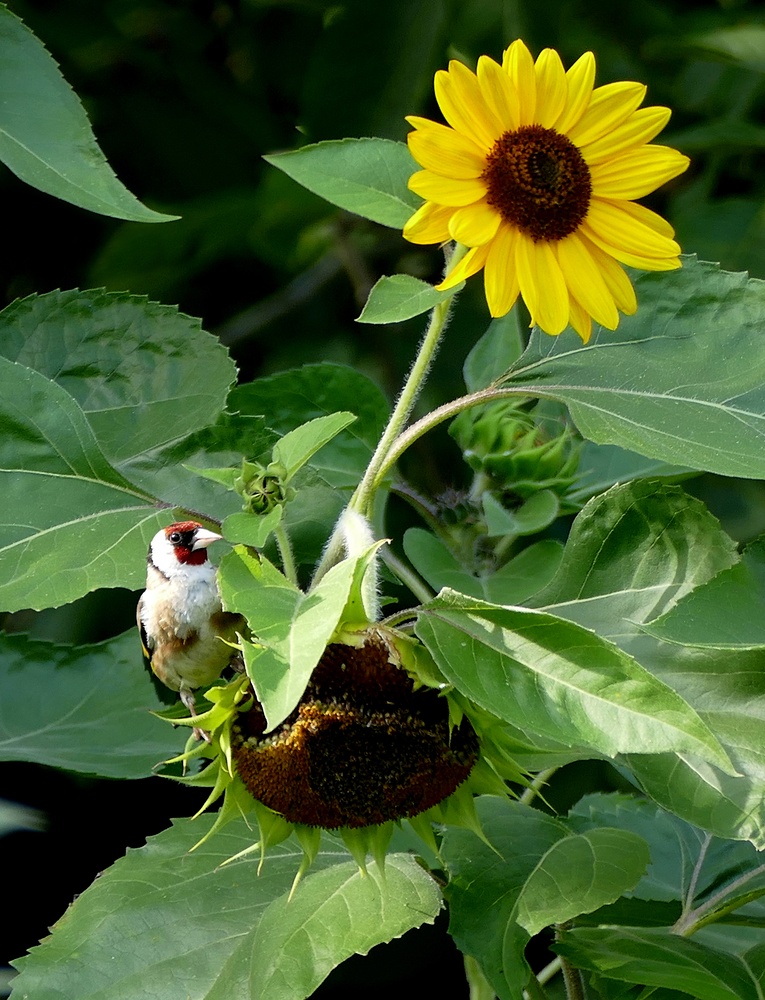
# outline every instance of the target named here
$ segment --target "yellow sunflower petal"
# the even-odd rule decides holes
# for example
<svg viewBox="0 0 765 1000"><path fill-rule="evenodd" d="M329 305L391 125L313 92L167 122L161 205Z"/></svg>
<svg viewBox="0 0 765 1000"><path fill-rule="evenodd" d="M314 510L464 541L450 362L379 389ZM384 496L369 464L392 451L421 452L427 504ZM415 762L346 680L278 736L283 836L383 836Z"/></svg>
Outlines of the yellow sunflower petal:
<svg viewBox="0 0 765 1000"><path fill-rule="evenodd" d="M580 337L585 345L587 344L591 336L592 322L591 317L581 305L571 295L570 304L569 323Z"/></svg>
<svg viewBox="0 0 765 1000"><path fill-rule="evenodd" d="M563 274L550 244L543 242L536 243L521 234L518 241L516 259L521 293L528 308L533 322L546 332L553 335L559 334L567 325L570 311L568 290Z"/></svg>
<svg viewBox="0 0 765 1000"><path fill-rule="evenodd" d="M408 181L408 188L423 198L441 205L457 207L471 204L486 196L486 184L479 178L458 179L442 177L427 170L422 170L413 174Z"/></svg>
<svg viewBox="0 0 765 1000"><path fill-rule="evenodd" d="M601 325L613 330L618 326L619 318L614 300L594 259L583 242L574 233L555 244L555 250L567 286L571 293L585 310Z"/></svg>
<svg viewBox="0 0 765 1000"><path fill-rule="evenodd" d="M477 70L477 78L484 100L502 126L504 131L515 130L520 123L518 97L507 73L493 60L487 56L481 56L478 61Z"/></svg>
<svg viewBox="0 0 765 1000"><path fill-rule="evenodd" d="M681 247L672 239L663 233L657 231L648 220L656 214L652 213L646 218L641 217L643 212L635 212L634 208L643 209L633 203L609 201L597 198L592 198L584 225L599 238L595 242L599 245L605 245L625 252L643 257L656 259L678 257ZM616 259L621 259L615 252Z"/></svg>
<svg viewBox="0 0 765 1000"><path fill-rule="evenodd" d="M675 234L675 230L664 218L646 207L629 201L612 201L625 213L645 225L649 227L659 234L673 241Z"/></svg>
<svg viewBox="0 0 765 1000"><path fill-rule="evenodd" d="M522 40L518 39L512 43L504 53L502 68L507 72L518 95L519 105L519 125L533 124L536 108L536 80L533 60L530 52Z"/></svg>
<svg viewBox="0 0 765 1000"><path fill-rule="evenodd" d="M504 130L492 111L483 98L475 75L463 64L456 60L451 60L448 71L437 71L435 78L435 94L442 112L448 123L456 130L470 139L483 150L488 151Z"/></svg>
<svg viewBox="0 0 765 1000"><path fill-rule="evenodd" d="M482 152L474 142L449 127L432 122L428 128L421 128L408 134L407 139L410 152L420 165L441 176L463 179L480 177L485 165L485 158Z"/></svg>
<svg viewBox="0 0 765 1000"><path fill-rule="evenodd" d="M448 290L479 271L485 264L489 249L488 244L470 249L447 275L441 283L435 286L437 290Z"/></svg>
<svg viewBox="0 0 765 1000"><path fill-rule="evenodd" d="M458 242L470 247L474 247L486 244L495 236L500 223L500 216L498 212L484 201L468 206L456 209L453 213L449 222L449 230L452 238Z"/></svg>
<svg viewBox="0 0 765 1000"><path fill-rule="evenodd" d="M594 83L596 66L593 52L585 52L570 68L566 74L568 93L567 104L557 121L553 123L557 131L566 134L577 123L588 106L591 98Z"/></svg>
<svg viewBox="0 0 765 1000"><path fill-rule="evenodd" d="M431 202L427 202L410 217L405 225L403 231L404 238L413 243L422 244L441 243L450 240L448 224L450 217L454 210L452 207L444 207Z"/></svg>
<svg viewBox="0 0 765 1000"><path fill-rule="evenodd" d="M593 258L603 278L606 283L618 309L626 315L633 315L637 309L637 300L633 285L619 262L602 250L580 233L579 238Z"/></svg>
<svg viewBox="0 0 765 1000"><path fill-rule="evenodd" d="M536 106L536 122L546 127L551 127L560 116L567 102L568 90L565 71L559 55L554 49L543 49L536 60L535 67L537 99Z"/></svg>
<svg viewBox="0 0 765 1000"><path fill-rule="evenodd" d="M638 109L645 96L647 89L643 84L627 81L623 81L602 86L593 91L590 103L579 121L567 131L568 139L581 147L589 144L608 134L628 119L630 115Z"/></svg>
<svg viewBox="0 0 765 1000"><path fill-rule="evenodd" d="M650 107L637 110L621 125L599 139L579 149L586 163L592 166L612 157L622 154L653 139L666 125L671 115L670 109L662 107Z"/></svg>
<svg viewBox="0 0 765 1000"><path fill-rule="evenodd" d="M513 306L518 296L520 289L517 272L516 259L516 250L520 237L518 230L506 225L501 225L494 240L489 245L484 274L485 293L490 312L493 317L504 316Z"/></svg>
<svg viewBox="0 0 765 1000"><path fill-rule="evenodd" d="M689 158L671 147L656 145L645 145L626 153L595 165L591 169L591 175L593 195L599 197L631 200L642 197L686 170L690 162Z"/></svg>

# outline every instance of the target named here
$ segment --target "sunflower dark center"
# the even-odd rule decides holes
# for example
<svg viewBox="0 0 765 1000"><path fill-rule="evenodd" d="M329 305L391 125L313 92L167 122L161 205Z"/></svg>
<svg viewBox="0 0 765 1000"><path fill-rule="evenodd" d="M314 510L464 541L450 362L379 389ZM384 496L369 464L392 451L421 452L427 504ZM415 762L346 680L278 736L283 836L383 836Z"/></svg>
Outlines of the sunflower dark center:
<svg viewBox="0 0 765 1000"><path fill-rule="evenodd" d="M389 662L387 648L372 641L359 648L332 643L326 650L299 705L278 731L264 737L265 720L259 704L239 716L232 729L232 749L239 776L253 796L292 822L327 828L366 826L417 814L445 799L467 777L477 757L478 739L466 718L457 729L450 728L447 702L431 689L414 690L410 676Z"/></svg>
<svg viewBox="0 0 765 1000"><path fill-rule="evenodd" d="M579 150L570 139L554 130L538 125L527 125L505 133L496 141L487 158L487 164L482 175L488 189L487 200L500 214L505 221L510 222L535 242L560 240L576 231L586 217L592 190L590 172Z"/></svg>

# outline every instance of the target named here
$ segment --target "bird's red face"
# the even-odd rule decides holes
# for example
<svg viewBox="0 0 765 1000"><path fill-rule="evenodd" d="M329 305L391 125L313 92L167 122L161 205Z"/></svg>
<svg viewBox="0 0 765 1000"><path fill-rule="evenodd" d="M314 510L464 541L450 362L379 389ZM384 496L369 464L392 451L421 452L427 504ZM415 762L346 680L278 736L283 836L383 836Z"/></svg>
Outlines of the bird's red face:
<svg viewBox="0 0 765 1000"><path fill-rule="evenodd" d="M166 527L164 531L166 537L178 562L184 565L203 565L207 559L207 546L220 539L220 535L205 529L199 523L192 521L174 523Z"/></svg>

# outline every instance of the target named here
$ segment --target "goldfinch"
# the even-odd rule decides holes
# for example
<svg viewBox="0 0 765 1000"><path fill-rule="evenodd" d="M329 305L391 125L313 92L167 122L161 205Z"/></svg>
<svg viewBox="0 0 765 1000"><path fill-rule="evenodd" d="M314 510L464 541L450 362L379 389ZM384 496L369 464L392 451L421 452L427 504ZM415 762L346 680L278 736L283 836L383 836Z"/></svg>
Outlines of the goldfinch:
<svg viewBox="0 0 765 1000"><path fill-rule="evenodd" d="M216 578L216 567L208 561L207 547L222 537L193 521L171 523L153 537L148 552L146 589L137 603L137 620L144 655L155 676L170 689L179 692L182 701L192 715L196 714L194 689L211 684L239 654L223 640L235 641L237 632L245 631L245 621L240 615L223 611ZM197 738L206 738L202 730L194 730Z"/></svg>

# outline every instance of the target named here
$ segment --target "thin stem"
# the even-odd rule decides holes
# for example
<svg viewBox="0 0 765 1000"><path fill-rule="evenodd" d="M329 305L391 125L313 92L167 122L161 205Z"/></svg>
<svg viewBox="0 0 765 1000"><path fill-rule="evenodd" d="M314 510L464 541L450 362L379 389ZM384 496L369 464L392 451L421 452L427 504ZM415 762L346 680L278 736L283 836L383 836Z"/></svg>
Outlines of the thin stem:
<svg viewBox="0 0 765 1000"><path fill-rule="evenodd" d="M542 788L548 783L550 778L555 774L558 769L557 767L552 767L538 773L530 784L521 795L519 801L523 804L530 805L533 801L540 793Z"/></svg>
<svg viewBox="0 0 765 1000"><path fill-rule="evenodd" d="M523 996L529 1000L548 1000L547 995L543 988L542 984L539 977L532 975L526 990L523 991Z"/></svg>
<svg viewBox="0 0 765 1000"><path fill-rule="evenodd" d="M765 865L761 865L741 876L726 886L693 911L683 914L672 928L673 933L686 937L690 936L703 926L715 920L725 912L730 912L738 908L758 895L737 900L726 909L722 906L726 896L741 888L748 882L761 876L765 870Z"/></svg>
<svg viewBox="0 0 765 1000"><path fill-rule="evenodd" d="M455 416L464 410L493 401L514 396L528 396L528 389L510 387L506 388L489 388L459 398L437 408L413 424L392 442L389 449L381 461L377 463L375 475L370 490L372 491L378 487L390 469L414 442L441 423Z"/></svg>
<svg viewBox="0 0 765 1000"><path fill-rule="evenodd" d="M284 574L291 583L297 585L297 573L291 543L287 532L281 523L274 530L274 535L280 555Z"/></svg>
<svg viewBox="0 0 765 1000"><path fill-rule="evenodd" d="M384 546L380 553L383 561L394 574L420 602L424 603L432 599L434 593L422 578L416 573L387 546Z"/></svg>
<svg viewBox="0 0 765 1000"><path fill-rule="evenodd" d="M708 832L705 836L700 848L699 855L696 862L683 906L684 915L692 909L693 900L695 896L696 889L707 851L711 843L712 837Z"/></svg>

